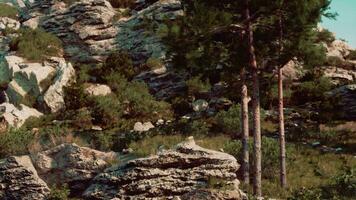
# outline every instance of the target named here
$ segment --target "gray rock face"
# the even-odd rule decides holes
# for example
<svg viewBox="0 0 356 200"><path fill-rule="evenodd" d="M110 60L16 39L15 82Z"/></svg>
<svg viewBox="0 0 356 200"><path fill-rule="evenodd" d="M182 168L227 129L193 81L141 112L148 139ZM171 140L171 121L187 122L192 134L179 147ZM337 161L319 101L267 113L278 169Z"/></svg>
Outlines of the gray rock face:
<svg viewBox="0 0 356 200"><path fill-rule="evenodd" d="M356 81L356 71L354 70L349 70L341 68L330 66L326 67L323 67L322 69L324 73L324 77L327 77L331 79L337 84L341 81L342 82L351 82Z"/></svg>
<svg viewBox="0 0 356 200"><path fill-rule="evenodd" d="M37 173L32 164L31 160L29 156L22 156L20 157L10 157L4 160L0 161L0 199L7 200L34 200L32 199L41 200L45 200L49 193L49 188L43 180L38 177Z"/></svg>
<svg viewBox="0 0 356 200"><path fill-rule="evenodd" d="M115 38L118 30L112 25L112 19L115 15L115 11L107 0L82 0L75 2L71 5L67 5L62 2L51 0L45 0L43 1L36 1L33 5L29 15L32 15L32 21L26 21L28 25L35 24L39 21L39 26L61 38L64 43L66 55L76 62L93 62L102 61L103 57L109 53L114 47Z"/></svg>
<svg viewBox="0 0 356 200"><path fill-rule="evenodd" d="M134 79L144 81L149 87L151 91L155 96L156 98L165 100L183 92L186 86L183 77L173 72L174 70L167 63L167 47L164 45L160 36L159 30L162 26L164 19L173 19L183 15L182 6L180 0L162 0L156 2L153 4L140 10L128 18L120 19L117 25L118 29L117 40L117 48L127 51L132 55L135 63L145 63L150 58L160 59L166 66L163 68L158 69L141 73ZM143 27L148 23L158 26L158 29L149 31Z"/></svg>
<svg viewBox="0 0 356 200"><path fill-rule="evenodd" d="M56 112L63 108L64 108L64 95L63 88L70 85L71 83L75 82L75 71L71 64L66 62L63 58L55 57L50 58L42 63L31 63L20 57L13 55L7 55L0 62L1 67L0 72L0 86L6 88L5 93L8 99L8 103L16 104L20 104L22 103L31 106L36 103L40 105L46 104L41 107L47 107L52 112Z"/></svg>
<svg viewBox="0 0 356 200"><path fill-rule="evenodd" d="M158 30L149 31L145 30L144 26L147 21L150 23L160 25L158 24L162 24L165 19L174 19L178 16L183 15L183 12L181 2L178 0L162 0L155 3L139 11L135 14L128 18L124 18L118 21L117 27L118 26L117 44L119 49L125 50L131 53L136 61L141 62L146 60L151 57L155 58L166 59L166 53L167 49L156 32Z"/></svg>
<svg viewBox="0 0 356 200"><path fill-rule="evenodd" d="M4 104L0 104L0 122L2 118L6 124L6 126L14 127L18 128L22 126L28 118L33 117L39 117L44 115L35 109L28 107L25 105L21 104L19 109L12 104L8 103L2 103Z"/></svg>
<svg viewBox="0 0 356 200"><path fill-rule="evenodd" d="M198 188L208 187L208 180L212 177L221 179L235 191L242 195L242 193L238 188L239 182L236 177L236 173L239 167L239 165L234 157L225 153L210 150L197 146L192 138L188 138L185 142L178 144L174 150L163 150L156 155L146 158L132 160L118 167L109 169L104 173L100 174L93 180L93 184L85 191L84 197L90 199L170 199L177 198Z"/></svg>
<svg viewBox="0 0 356 200"><path fill-rule="evenodd" d="M58 60L54 60L58 65L57 67L57 71L54 79L54 83L48 88L44 94L43 98L45 103L49 108L51 112L57 112L60 110L65 108L64 95L64 88L68 86L69 86L76 81L75 78L75 71L71 63L66 63L63 58Z"/></svg>
<svg viewBox="0 0 356 200"><path fill-rule="evenodd" d="M352 84L354 85L346 85L333 90L327 94L331 97L340 99L339 100L338 105L334 105L336 106L340 106L343 112L344 116L344 118L353 120L356 119L356 84Z"/></svg>
<svg viewBox="0 0 356 200"><path fill-rule="evenodd" d="M101 172L110 165L108 162L116 159L116 153L110 152L107 153L98 151L88 148L79 146L75 144L63 144L49 150L38 153L32 156L33 162L40 177L41 177L49 184L62 184L67 183L74 193L79 193L87 188L88 184L97 174Z"/></svg>

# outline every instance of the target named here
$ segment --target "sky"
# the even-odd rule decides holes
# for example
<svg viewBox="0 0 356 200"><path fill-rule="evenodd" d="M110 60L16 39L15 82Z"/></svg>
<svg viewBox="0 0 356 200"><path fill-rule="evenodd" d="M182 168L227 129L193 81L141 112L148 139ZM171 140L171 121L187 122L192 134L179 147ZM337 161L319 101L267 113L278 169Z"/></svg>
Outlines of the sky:
<svg viewBox="0 0 356 200"><path fill-rule="evenodd" d="M335 33L336 33L337 38L345 39L349 44L351 46L356 49L356 0L333 0L331 6L331 10L332 12L336 12L338 13L337 20L323 19L322 26L326 28Z"/></svg>

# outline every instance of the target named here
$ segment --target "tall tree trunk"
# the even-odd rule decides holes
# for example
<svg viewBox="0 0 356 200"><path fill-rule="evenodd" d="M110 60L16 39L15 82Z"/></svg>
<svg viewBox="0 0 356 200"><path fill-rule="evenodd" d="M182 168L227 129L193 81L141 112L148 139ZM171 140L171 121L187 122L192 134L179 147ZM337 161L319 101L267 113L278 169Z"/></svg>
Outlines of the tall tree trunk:
<svg viewBox="0 0 356 200"><path fill-rule="evenodd" d="M286 158L285 141L285 137L284 116L284 110L283 88L282 67L284 66L280 66L279 68L278 66L278 98L279 104L278 108L279 114L279 132L280 152L280 183L282 188L284 188L287 186L286 167ZM282 15L280 10L279 19L279 31L280 37L279 41L280 45L279 55L281 58L281 56L283 49L283 34L282 19ZM283 1L282 4L283 6Z"/></svg>
<svg viewBox="0 0 356 200"><path fill-rule="evenodd" d="M254 152L254 175L253 192L256 197L262 197L261 180L261 135L260 112L260 104L259 85L259 81L258 70L254 47L253 42L253 32L251 23L250 19L249 0L245 0L246 7L245 10L245 16L247 21L246 24L246 32L248 37L247 42L248 42L249 64L251 68L252 72L253 86L252 98L253 120Z"/></svg>
<svg viewBox="0 0 356 200"><path fill-rule="evenodd" d="M286 175L286 160L285 141L285 135L284 122L284 118L283 107L284 109L283 100L283 84L282 73L282 69L280 66L278 69L278 89L279 105L278 109L279 113L279 129L280 155L280 183L282 188L285 188L287 184Z"/></svg>
<svg viewBox="0 0 356 200"><path fill-rule="evenodd" d="M240 75L242 84L241 89L241 124L242 136L243 154L242 161L243 161L242 165L243 181L245 184L249 184L249 147L248 143L249 137L249 127L248 106L248 101L249 103L248 95L248 91L245 79L246 75L245 73L245 69L244 67L241 71Z"/></svg>

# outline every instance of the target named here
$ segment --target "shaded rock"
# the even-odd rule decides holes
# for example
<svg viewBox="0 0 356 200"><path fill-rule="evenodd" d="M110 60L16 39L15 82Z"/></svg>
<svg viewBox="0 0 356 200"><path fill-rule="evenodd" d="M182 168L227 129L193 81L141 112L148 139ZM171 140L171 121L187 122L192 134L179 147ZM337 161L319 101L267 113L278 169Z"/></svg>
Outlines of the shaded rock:
<svg viewBox="0 0 356 200"><path fill-rule="evenodd" d="M0 104L0 110L1 108L0 116L9 126L14 127L21 127L29 117L39 117L43 115L43 114L33 108L30 108L22 104L21 103L20 108L15 107L13 104L7 103L2 103L4 104Z"/></svg>
<svg viewBox="0 0 356 200"><path fill-rule="evenodd" d="M54 80L54 84L51 85L45 93L43 98L46 105L47 105L51 112L56 112L60 110L65 108L64 95L64 87L70 86L71 84L75 82L75 71L71 64L72 63L66 63L64 59L59 59L58 62L57 72Z"/></svg>
<svg viewBox="0 0 356 200"><path fill-rule="evenodd" d="M356 84L352 84L354 85L346 85L335 89L327 93L327 95L331 98L337 98L338 100L337 105L333 105L336 107L336 106L340 108L342 112L343 118L352 120L356 119Z"/></svg>
<svg viewBox="0 0 356 200"><path fill-rule="evenodd" d="M109 86L101 84L90 84L85 88L85 92L90 95L93 96L106 96L112 93L111 88Z"/></svg>
<svg viewBox="0 0 356 200"><path fill-rule="evenodd" d="M85 147L81 147L75 144L63 144L48 150L38 153L32 156L33 162L40 177L41 177L49 184L57 184L61 185L67 183L74 193L79 193L87 187L91 179L110 165L109 161L115 160L117 155L113 152L102 152Z"/></svg>
<svg viewBox="0 0 356 200"><path fill-rule="evenodd" d="M136 122L134 126L134 129L132 130L139 132L146 132L153 128L155 128L155 126L150 122L140 123L142 122Z"/></svg>
<svg viewBox="0 0 356 200"><path fill-rule="evenodd" d="M23 156L19 157L10 157L4 160L0 161L0 199L7 200L34 200L32 199L40 200L44 200L49 194L49 188L43 180L39 178L35 169L32 164L31 160L29 156Z"/></svg>
<svg viewBox="0 0 356 200"><path fill-rule="evenodd" d="M115 198L122 199L170 199L181 196L200 188L208 187L208 180L212 177L224 180L224 183L235 191L240 192L236 175L239 165L234 157L225 153L205 149L196 145L193 138L191 137L184 142L177 145L175 149L169 150L162 150L157 155L146 158L132 160L117 167L111 168L100 174L93 180L93 183L85 192L83 197L91 199L111 199Z"/></svg>

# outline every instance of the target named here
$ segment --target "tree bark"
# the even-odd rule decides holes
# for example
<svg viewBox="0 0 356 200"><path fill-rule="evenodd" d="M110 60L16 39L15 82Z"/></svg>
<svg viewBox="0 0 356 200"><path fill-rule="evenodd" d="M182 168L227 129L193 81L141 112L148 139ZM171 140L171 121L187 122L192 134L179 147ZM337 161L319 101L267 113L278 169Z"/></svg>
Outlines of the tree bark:
<svg viewBox="0 0 356 200"><path fill-rule="evenodd" d="M249 147L248 143L249 137L249 127L248 106L248 101L249 103L248 95L248 91L245 79L246 74L245 73L245 69L244 67L241 71L240 75L242 84L241 89L241 120L242 140L243 150L242 165L243 181L245 184L249 184Z"/></svg>
<svg viewBox="0 0 356 200"><path fill-rule="evenodd" d="M283 99L283 84L282 73L282 69L283 68L279 67L278 72L278 89L279 105L278 109L279 113L279 129L280 155L280 183L282 188L284 188L287 186L286 173L286 159L285 140L285 136L284 119L284 115L283 110L284 106Z"/></svg>
<svg viewBox="0 0 356 200"><path fill-rule="evenodd" d="M252 101L253 117L253 121L254 151L254 176L253 191L255 196L259 198L262 196L261 179L261 135L260 112L260 106L259 77L258 72L259 70L257 64L253 42L253 32L251 23L250 19L249 0L245 0L246 7L245 10L245 16L247 21L246 24L246 31L248 38L247 40L249 57L249 64L251 68L252 74L253 84Z"/></svg>
<svg viewBox="0 0 356 200"><path fill-rule="evenodd" d="M282 72L283 74L282 67L284 66L280 66L279 68L278 66L278 100L279 124L279 132L280 152L280 184L283 189L287 186L286 167L286 158L285 141L285 137L284 116L284 108L283 87L283 81ZM281 58L281 56L283 49L283 36L282 19L282 15L280 12L279 17L279 40L280 46L279 55ZM283 6L283 1L282 4Z"/></svg>

